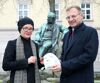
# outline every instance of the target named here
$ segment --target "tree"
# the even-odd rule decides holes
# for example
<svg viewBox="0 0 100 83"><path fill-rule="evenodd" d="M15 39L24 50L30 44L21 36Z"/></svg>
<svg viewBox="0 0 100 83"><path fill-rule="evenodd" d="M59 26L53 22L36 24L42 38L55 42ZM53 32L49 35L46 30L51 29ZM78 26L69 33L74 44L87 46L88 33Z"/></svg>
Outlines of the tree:
<svg viewBox="0 0 100 83"><path fill-rule="evenodd" d="M49 0L50 10L51 12L55 12L55 0Z"/></svg>

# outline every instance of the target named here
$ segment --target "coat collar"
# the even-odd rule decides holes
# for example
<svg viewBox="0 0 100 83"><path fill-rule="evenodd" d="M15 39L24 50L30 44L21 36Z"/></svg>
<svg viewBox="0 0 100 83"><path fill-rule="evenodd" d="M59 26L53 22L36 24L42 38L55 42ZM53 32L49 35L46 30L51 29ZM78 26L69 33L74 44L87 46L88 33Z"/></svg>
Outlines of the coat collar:
<svg viewBox="0 0 100 83"><path fill-rule="evenodd" d="M84 30L86 25L82 22L82 23L74 28L75 33L76 32L82 30ZM71 31L72 33L72 27L70 26L68 28L70 33Z"/></svg>

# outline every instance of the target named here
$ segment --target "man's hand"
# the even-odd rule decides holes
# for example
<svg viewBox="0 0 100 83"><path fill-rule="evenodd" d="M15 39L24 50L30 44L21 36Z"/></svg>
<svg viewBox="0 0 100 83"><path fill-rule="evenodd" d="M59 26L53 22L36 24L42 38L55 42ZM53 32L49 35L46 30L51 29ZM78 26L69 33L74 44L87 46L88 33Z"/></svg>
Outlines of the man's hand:
<svg viewBox="0 0 100 83"><path fill-rule="evenodd" d="M60 72L61 70L61 63L60 65L58 64L55 65L50 69L54 72Z"/></svg>

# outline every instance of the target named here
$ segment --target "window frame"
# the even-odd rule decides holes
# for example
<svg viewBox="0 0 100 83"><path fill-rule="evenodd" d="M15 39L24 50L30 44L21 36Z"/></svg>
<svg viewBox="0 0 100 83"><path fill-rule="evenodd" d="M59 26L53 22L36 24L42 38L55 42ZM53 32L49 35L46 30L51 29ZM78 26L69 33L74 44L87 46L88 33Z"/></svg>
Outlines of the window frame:
<svg viewBox="0 0 100 83"><path fill-rule="evenodd" d="M92 6L89 2L87 3L85 2L80 4L82 5L80 6L83 12L84 16L84 20L88 20L93 20L92 13ZM88 19L87 16L90 16L90 18ZM84 7L81 6L84 5Z"/></svg>
<svg viewBox="0 0 100 83"><path fill-rule="evenodd" d="M24 18L22 17L27 17L28 16L29 8L28 4L20 4L19 2L18 7L18 15L19 19Z"/></svg>

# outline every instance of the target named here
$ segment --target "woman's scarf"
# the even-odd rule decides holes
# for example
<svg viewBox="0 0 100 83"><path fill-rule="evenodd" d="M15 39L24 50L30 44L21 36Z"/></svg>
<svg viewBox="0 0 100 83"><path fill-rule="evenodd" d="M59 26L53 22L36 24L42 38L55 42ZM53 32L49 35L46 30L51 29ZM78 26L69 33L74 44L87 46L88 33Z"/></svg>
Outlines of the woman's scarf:
<svg viewBox="0 0 100 83"><path fill-rule="evenodd" d="M18 70L15 72L14 83L28 83L27 80L27 70L25 69L23 70ZM21 37L18 37L16 44L16 60L24 59L25 58L24 49L23 43L21 39ZM35 64L35 83L41 83L39 72L38 65L37 61ZM31 41L30 41L32 49L33 55L36 56L37 56L36 53L37 55L36 51L36 47L35 44Z"/></svg>

